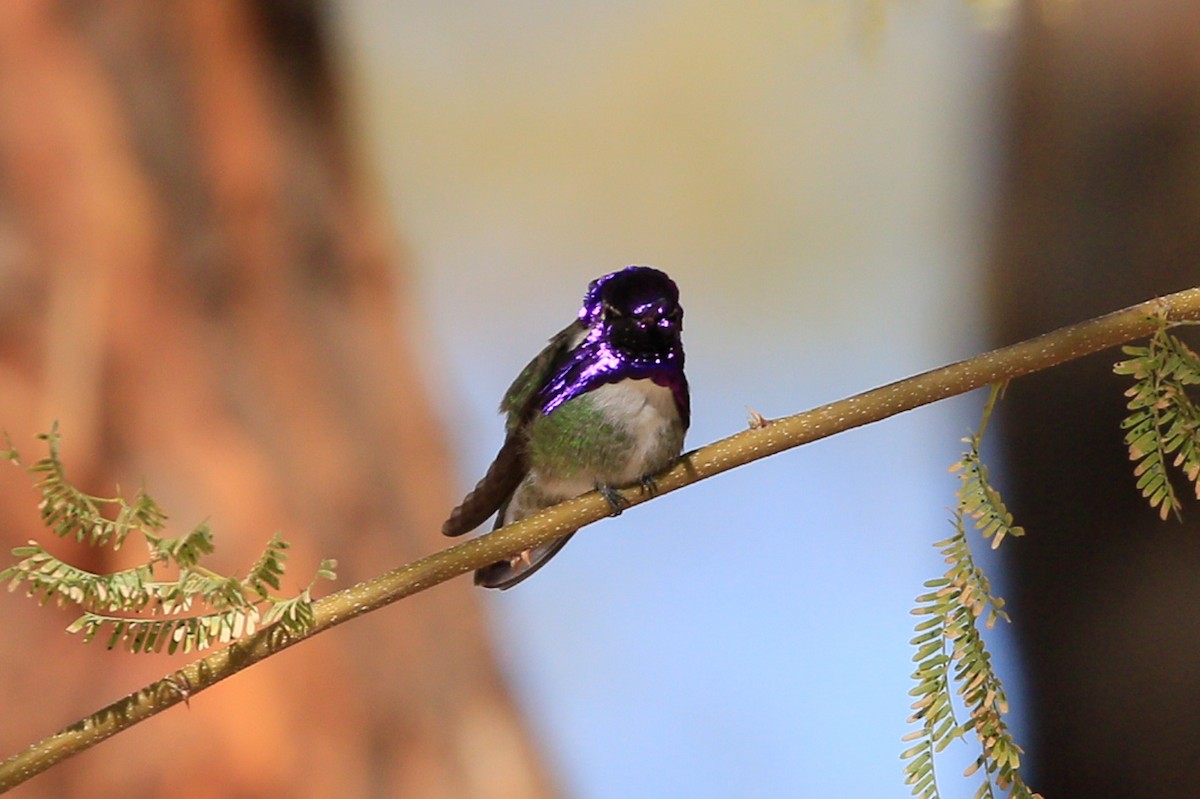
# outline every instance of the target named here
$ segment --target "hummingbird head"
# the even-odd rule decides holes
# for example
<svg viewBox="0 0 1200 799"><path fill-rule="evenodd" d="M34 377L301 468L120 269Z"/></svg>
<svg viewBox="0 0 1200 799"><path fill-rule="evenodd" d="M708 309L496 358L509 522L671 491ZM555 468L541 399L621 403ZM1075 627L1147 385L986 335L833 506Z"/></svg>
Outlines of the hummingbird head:
<svg viewBox="0 0 1200 799"><path fill-rule="evenodd" d="M597 279L591 283L579 313L580 320L618 350L636 358L660 358L679 350L683 316L677 285L663 272L646 266L631 266Z"/></svg>

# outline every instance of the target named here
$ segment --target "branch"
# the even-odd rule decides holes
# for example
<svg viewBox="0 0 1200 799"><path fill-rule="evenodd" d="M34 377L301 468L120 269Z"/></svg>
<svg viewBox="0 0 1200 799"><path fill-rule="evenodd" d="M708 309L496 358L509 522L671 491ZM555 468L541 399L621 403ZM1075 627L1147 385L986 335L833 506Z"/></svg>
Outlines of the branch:
<svg viewBox="0 0 1200 799"><path fill-rule="evenodd" d="M559 538L609 515L608 501L593 491L507 527L436 553L326 597L314 604L315 623L304 635L292 635L276 624L196 661L89 716L0 763L0 792L16 786L59 762L189 698L245 668L328 629L473 570ZM656 477L657 493L668 493L749 462L993 383L1010 380L1155 333L1159 316L1172 321L1200 320L1200 286L1163 297L896 382L792 416L760 422L756 426L684 455L673 467ZM651 498L634 489L623 492L632 506Z"/></svg>

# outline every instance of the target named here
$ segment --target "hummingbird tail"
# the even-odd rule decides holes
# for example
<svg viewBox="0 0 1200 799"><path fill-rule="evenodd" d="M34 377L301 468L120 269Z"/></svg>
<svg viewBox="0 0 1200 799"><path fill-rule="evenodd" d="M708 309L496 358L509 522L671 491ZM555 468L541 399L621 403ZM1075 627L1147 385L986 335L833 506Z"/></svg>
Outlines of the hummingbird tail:
<svg viewBox="0 0 1200 799"><path fill-rule="evenodd" d="M484 477L453 511L441 528L445 536L458 536L476 528L490 517L513 493L525 475L524 448L519 435L509 435Z"/></svg>
<svg viewBox="0 0 1200 799"><path fill-rule="evenodd" d="M525 556L497 562L475 571L475 584L486 588L505 589L511 588L529 577L548 562L570 539L575 533L571 533L560 539L533 549Z"/></svg>

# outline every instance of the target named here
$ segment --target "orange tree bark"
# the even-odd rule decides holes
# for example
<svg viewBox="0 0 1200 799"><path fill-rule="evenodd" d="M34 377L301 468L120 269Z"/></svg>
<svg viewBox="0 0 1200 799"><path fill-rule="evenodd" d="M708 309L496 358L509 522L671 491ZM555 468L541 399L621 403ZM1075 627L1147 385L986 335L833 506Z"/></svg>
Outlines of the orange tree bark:
<svg viewBox="0 0 1200 799"><path fill-rule="evenodd" d="M276 529L293 542L292 583L304 582L321 556L337 557L343 584L424 554L442 544L436 530L453 501L445 439L413 362L424 335L397 269L388 231L353 153L323 9L311 2L210 0L92 3L7 0L0 30L0 420L26 454L37 454L31 437L59 419L69 474L97 494L143 481L183 529L209 517L218 535L217 565L242 570ZM474 591L465 582L428 594L285 654L37 778L15 795L523 797L554 793L496 672ZM8 754L179 665L176 659L110 653L62 634L70 614L0 594L0 752ZM5 549L41 534L28 481L15 469L0 475L0 541ZM141 552L88 552L56 541L54 551L90 569L111 570L132 564Z"/></svg>

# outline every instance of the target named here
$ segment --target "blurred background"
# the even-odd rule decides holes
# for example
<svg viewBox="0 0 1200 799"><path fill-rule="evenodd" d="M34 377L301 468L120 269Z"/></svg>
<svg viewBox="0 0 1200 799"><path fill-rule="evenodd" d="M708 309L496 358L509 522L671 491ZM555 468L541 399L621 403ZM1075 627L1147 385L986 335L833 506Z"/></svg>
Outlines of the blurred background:
<svg viewBox="0 0 1200 799"><path fill-rule="evenodd" d="M689 449L745 428L748 406L770 417L795 412L976 352L985 342L977 314L986 193L995 154L995 74L1004 38L972 4L726 3L499 3L473 7L355 2L341 8L361 97L362 125L410 256L430 337L419 351L457 456L456 485L465 492L484 471L502 441L499 394L547 338L569 322L590 279L630 263L668 270L681 287L693 412ZM942 538L955 481L946 471L979 404L969 399L931 408L724 475L587 530L549 567L517 590L484 596L498 659L566 796L905 796L897 772L908 702L912 598L941 565L928 543Z"/></svg>
<svg viewBox="0 0 1200 799"><path fill-rule="evenodd" d="M197 0L168 4L10 0L0 12L0 416L21 451L39 455L33 436L59 420L69 474L96 494L144 482L182 529L208 517L217 531L217 565L240 569L276 529L296 543L293 583L303 585L320 557L337 557L342 586L442 547L439 524L501 445L500 394L544 341L571 320L589 280L630 263L656 265L681 285L693 410L689 449L744 428L749 406L769 417L792 413L1197 281L1200 226L1200 15L1184 0L1149 0L1133 17L1119 0L1008 3L802 0L740 8L708 2L434 4L377 0ZM898 757L909 711L913 596L943 568L930 543L945 537L956 479L946 472L984 400L970 395L741 468L587 529L545 570L510 593L486 593L460 578L280 655L30 781L15 796L729 797L906 796ZM985 557L1016 622L990 636L1036 786L1049 797L1186 795L1197 748L1197 535L1139 505L1117 427L1122 401L1108 352L1060 376L1013 385L990 455L1028 538L1009 542L1006 564ZM8 755L187 661L103 652L61 633L74 615L0 593L0 754ZM43 538L27 479L0 473L0 544ZM978 780L959 779L974 750L957 746L939 767L944 797L972 796ZM140 551L88 552L56 541L54 551L91 570L138 563Z"/></svg>

